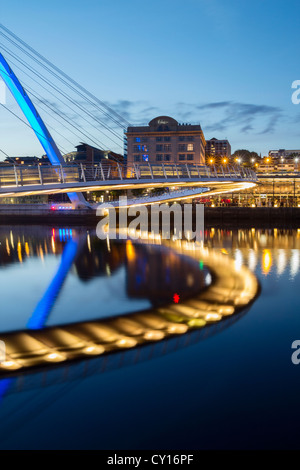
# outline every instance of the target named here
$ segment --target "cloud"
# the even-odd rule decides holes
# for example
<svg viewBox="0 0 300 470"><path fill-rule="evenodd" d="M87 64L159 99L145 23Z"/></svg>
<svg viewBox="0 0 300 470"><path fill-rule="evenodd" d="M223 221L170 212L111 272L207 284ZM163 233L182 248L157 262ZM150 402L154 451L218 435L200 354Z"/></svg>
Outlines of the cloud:
<svg viewBox="0 0 300 470"><path fill-rule="evenodd" d="M206 138L216 137L221 138L237 133L242 136L256 136L274 133L281 119L286 118L281 108L264 104L255 104L228 100L197 103L178 102L164 108L143 100L133 100L124 99L114 102L103 103L133 125L146 125L153 118L160 115L169 115L181 122L200 123L203 129ZM37 100L37 109L41 104L52 109L51 115L56 113L64 117L73 124L94 135L95 131L104 134L109 139L111 129L113 141L116 141L116 133L122 137L121 126L117 123L118 119L115 115L116 122L111 118L111 113L103 107L104 111L83 100L76 101L77 106L73 104L72 109L65 106L63 102L58 102L49 97ZM86 115L80 108L87 108L90 116ZM124 128L127 123L123 122Z"/></svg>
<svg viewBox="0 0 300 470"><path fill-rule="evenodd" d="M180 117L184 118L188 114L197 115L206 131L211 132L222 132L232 128L237 128L242 133L246 133L265 134L274 132L279 119L283 116L283 112L281 108L262 104L254 104L231 101L221 101L194 105L190 104L178 103L178 110L182 112Z"/></svg>

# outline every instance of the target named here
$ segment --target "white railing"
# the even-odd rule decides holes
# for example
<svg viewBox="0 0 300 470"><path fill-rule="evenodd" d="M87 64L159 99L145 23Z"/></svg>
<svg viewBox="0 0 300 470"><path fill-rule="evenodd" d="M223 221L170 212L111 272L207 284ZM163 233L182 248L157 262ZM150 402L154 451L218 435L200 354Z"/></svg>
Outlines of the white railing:
<svg viewBox="0 0 300 470"><path fill-rule="evenodd" d="M203 165L189 164L149 164L151 163L140 164L136 163L131 166L123 165L119 163L114 163L102 162L96 165L88 164L70 164L61 166L47 165L27 166L23 165L5 166L0 167L0 188L12 186L29 186L55 184L82 183L87 183L93 181L101 181L116 180L120 181L136 179L137 180L145 179L152 180L173 180L175 185L177 180L191 180L195 181L200 180L208 181L219 180L245 180L256 182L257 178L256 173L251 169L234 166L208 167Z"/></svg>

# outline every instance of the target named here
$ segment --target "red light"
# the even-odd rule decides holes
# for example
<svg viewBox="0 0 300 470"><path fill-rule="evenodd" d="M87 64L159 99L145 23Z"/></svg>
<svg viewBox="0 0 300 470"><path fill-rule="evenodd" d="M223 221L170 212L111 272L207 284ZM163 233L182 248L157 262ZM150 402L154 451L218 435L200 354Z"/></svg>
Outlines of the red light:
<svg viewBox="0 0 300 470"><path fill-rule="evenodd" d="M180 297L176 292L173 296L174 303L179 303Z"/></svg>

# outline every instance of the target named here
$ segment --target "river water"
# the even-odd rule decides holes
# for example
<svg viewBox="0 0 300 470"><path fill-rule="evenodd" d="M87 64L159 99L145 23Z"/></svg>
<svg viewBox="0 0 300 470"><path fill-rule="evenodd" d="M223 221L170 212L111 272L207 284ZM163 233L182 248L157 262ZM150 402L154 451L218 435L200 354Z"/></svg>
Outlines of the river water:
<svg viewBox="0 0 300 470"><path fill-rule="evenodd" d="M300 367L291 362L292 342L300 338L299 291L300 271L300 230L271 229L224 230L211 228L205 232L205 245L210 251L233 259L237 270L244 265L255 274L260 286L259 295L230 322L221 322L206 335L195 330L123 352L102 357L100 362L95 359L37 371L22 372L0 379L0 449L148 449L281 448L298 448ZM89 228L51 227L1 227L0 232L0 275L1 297L0 332L37 329L101 319L117 318L137 312L146 314L169 303L188 300L209 288L214 281L209 267L164 245L98 240Z"/></svg>

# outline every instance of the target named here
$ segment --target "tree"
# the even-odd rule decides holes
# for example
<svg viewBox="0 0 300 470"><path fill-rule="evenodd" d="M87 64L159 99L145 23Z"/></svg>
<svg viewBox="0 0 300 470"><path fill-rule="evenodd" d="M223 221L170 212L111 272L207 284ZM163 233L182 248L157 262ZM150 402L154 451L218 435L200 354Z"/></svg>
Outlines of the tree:
<svg viewBox="0 0 300 470"><path fill-rule="evenodd" d="M231 163L239 164L245 166L253 166L260 158L257 152L251 151L244 149L239 149L241 150L236 150L231 156Z"/></svg>

